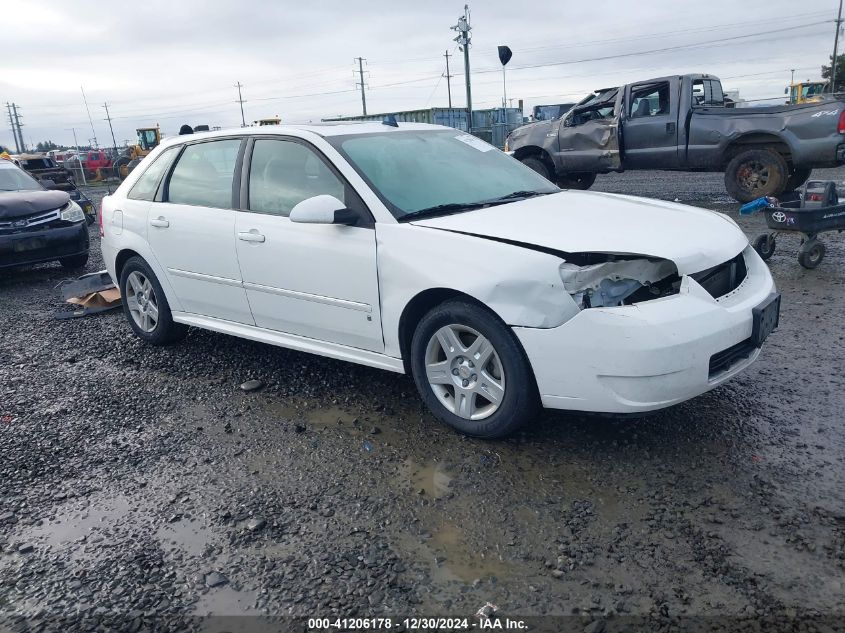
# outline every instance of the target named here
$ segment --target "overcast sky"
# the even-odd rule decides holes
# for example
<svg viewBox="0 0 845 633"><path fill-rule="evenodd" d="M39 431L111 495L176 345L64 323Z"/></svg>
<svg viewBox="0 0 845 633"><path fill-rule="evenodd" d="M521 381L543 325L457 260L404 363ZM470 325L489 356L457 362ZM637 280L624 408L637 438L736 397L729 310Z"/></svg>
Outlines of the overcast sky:
<svg viewBox="0 0 845 633"><path fill-rule="evenodd" d="M354 57L364 56L369 113L447 106L444 52L451 51L453 105L465 106L463 62L450 29L464 9L461 1L404 2L400 1L182 0L104 1L0 0L0 103L0 145L14 146L4 103L18 103L28 146L47 139L72 145L74 127L81 145L94 137L80 88L84 88L99 146L112 145L103 103L108 101L118 144L135 137L134 128L160 124L165 135L175 134L182 123L229 127L241 125L235 82L242 82L246 121L279 114L284 122L319 121L322 117L361 114L361 93L355 90ZM503 82L495 47L507 43L515 52L508 68L508 97L525 99L526 114L534 104L575 101L592 89L674 73L709 72L720 76L726 89L739 89L742 98L781 98L793 67L800 79L817 79L832 50L838 0L645 0L607 0L603 2L478 0L470 4L472 22L471 75L475 108L500 106Z"/></svg>

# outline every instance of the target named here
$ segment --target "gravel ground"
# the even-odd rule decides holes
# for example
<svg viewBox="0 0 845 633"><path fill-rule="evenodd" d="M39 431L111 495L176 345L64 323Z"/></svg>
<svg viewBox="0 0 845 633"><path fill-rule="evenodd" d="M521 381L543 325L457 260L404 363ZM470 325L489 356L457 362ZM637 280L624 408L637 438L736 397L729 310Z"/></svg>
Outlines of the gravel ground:
<svg viewBox="0 0 845 633"><path fill-rule="evenodd" d="M67 321L53 320L53 311L64 308L54 287L68 275L54 264L0 273L0 611L24 628L37 621L67 631L203 628L202 615L384 616L407 615L470 616L489 600L510 616L579 615L592 632L639 615L660 626L703 617L822 616L839 623L845 612L845 470L843 344L845 242L829 233L827 258L816 271L803 270L796 261L798 239L781 238L770 265L783 296L783 317L756 364L735 380L695 400L643 419L624 421L547 412L515 438L489 443L456 435L424 412L410 378L198 330L173 348L149 348L133 337L120 312ZM720 175L658 173L603 175L594 188L693 203L737 216L737 206L724 195ZM760 217L738 219L750 237L763 231ZM103 269L94 226L89 271ZM263 387L248 393L238 387L253 378ZM845 169L817 174L843 181Z"/></svg>

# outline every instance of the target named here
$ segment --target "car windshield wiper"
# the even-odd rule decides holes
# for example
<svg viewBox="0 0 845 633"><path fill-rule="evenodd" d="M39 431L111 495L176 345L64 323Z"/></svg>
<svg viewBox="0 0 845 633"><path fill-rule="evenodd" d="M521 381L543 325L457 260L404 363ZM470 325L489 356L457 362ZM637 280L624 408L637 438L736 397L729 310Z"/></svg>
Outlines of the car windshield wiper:
<svg viewBox="0 0 845 633"><path fill-rule="evenodd" d="M531 190L529 191L518 191L494 198L471 203L448 203L422 209L408 213L398 219L401 221L407 221L424 217L432 217L493 206L511 201L519 200L541 195L545 195L552 192L540 192Z"/></svg>
<svg viewBox="0 0 845 633"><path fill-rule="evenodd" d="M399 218L399 221L407 221L424 217L435 217L441 215L446 215L463 211L483 208L492 204L488 201L482 201L473 203L451 203L438 205L410 212Z"/></svg>
<svg viewBox="0 0 845 633"><path fill-rule="evenodd" d="M517 191L495 198L485 201L488 203L493 204L506 201L524 199L537 196L546 195L553 192L543 192L531 190L524 190L522 191Z"/></svg>

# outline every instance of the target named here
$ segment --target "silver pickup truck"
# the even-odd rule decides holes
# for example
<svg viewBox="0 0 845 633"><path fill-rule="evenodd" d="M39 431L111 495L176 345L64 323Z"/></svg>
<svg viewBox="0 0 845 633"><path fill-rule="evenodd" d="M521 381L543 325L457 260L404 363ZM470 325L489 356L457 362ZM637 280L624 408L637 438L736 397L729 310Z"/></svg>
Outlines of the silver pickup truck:
<svg viewBox="0 0 845 633"><path fill-rule="evenodd" d="M630 170L724 171L727 193L740 202L793 190L805 182L813 168L837 166L845 162L845 103L833 97L819 103L746 108L734 108L725 98L719 79L711 75L696 74L660 78L595 91L558 119L528 124L512 131L505 146L517 159L563 187L587 189L592 185L597 173Z"/></svg>

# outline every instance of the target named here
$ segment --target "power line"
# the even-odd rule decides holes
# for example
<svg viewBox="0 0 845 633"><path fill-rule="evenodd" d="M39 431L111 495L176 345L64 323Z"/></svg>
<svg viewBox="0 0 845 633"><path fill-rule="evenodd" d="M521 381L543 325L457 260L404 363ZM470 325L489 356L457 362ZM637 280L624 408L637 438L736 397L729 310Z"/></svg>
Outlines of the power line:
<svg viewBox="0 0 845 633"><path fill-rule="evenodd" d="M22 131L22 125L20 121L18 110L17 111L18 106L13 102L11 105L18 137L19 137L19 144L21 152L26 152L27 150Z"/></svg>
<svg viewBox="0 0 845 633"><path fill-rule="evenodd" d="M709 46L715 43L739 40L754 37L764 36L787 31L793 31L800 28L807 28L827 23L827 21L821 21L777 29L721 38L711 39L705 42L678 45L654 49L617 54L592 57L571 60L547 62L512 67L512 70L519 70L550 67L598 61L603 61L633 56L652 54ZM474 71L478 74L500 72L500 68L491 68Z"/></svg>
<svg viewBox="0 0 845 633"><path fill-rule="evenodd" d="M82 86L80 86L84 102L90 125L92 130L93 140L93 144L96 149L98 144L92 118L85 94Z"/></svg>

